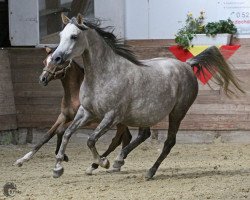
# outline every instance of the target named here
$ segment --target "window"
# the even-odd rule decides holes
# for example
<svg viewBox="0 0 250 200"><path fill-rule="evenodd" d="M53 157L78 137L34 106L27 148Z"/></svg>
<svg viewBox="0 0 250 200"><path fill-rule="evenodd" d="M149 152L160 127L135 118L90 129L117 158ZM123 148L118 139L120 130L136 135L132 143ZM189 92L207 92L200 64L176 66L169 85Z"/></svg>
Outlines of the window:
<svg viewBox="0 0 250 200"><path fill-rule="evenodd" d="M84 14L85 17L90 18L94 17L94 0L55 0L54 1L48 0L40 0L39 3L39 20L40 44L49 44L58 43L59 38L58 37L58 33L62 28L61 16L61 12L66 12L66 14L70 17L76 16L79 13Z"/></svg>
<svg viewBox="0 0 250 200"><path fill-rule="evenodd" d="M70 17L75 16L79 13L81 13L85 16L90 18L94 16L94 0L21 0L10 0L9 3L10 40L12 46L36 46L46 44L55 44L59 42L58 33L62 28L61 13L64 12Z"/></svg>

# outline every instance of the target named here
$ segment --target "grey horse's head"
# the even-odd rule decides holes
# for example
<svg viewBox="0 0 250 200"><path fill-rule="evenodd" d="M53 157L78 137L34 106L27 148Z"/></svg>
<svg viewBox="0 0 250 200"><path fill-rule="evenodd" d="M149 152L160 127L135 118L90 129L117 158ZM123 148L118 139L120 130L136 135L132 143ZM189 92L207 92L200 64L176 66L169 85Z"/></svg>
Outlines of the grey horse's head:
<svg viewBox="0 0 250 200"><path fill-rule="evenodd" d="M52 55L52 61L56 64L61 64L73 58L81 55L87 47L88 45L87 37L86 36L88 28L84 23L83 15L79 14L78 14L76 18L74 16L71 20L63 14L62 15L62 21L65 26L63 30L60 33L60 41L59 45L55 51Z"/></svg>

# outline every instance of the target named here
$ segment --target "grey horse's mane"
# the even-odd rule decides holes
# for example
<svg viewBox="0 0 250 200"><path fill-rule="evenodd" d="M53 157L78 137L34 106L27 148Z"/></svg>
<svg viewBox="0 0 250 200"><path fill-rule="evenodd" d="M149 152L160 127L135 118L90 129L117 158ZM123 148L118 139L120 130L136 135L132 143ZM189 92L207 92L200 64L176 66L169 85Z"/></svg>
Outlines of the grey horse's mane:
<svg viewBox="0 0 250 200"><path fill-rule="evenodd" d="M88 20L85 19L84 24L85 25L90 28L96 30L97 32L105 41L111 48L115 53L123 57L136 65L141 66L146 66L142 62L137 59L134 53L130 48L131 48L131 46L124 44L123 40L116 37L113 32L114 31L114 27L110 26L106 27L101 27L101 22L99 19L95 18L96 19ZM82 30L86 30L86 27L79 25L75 17L73 17L69 22L75 25L80 29Z"/></svg>

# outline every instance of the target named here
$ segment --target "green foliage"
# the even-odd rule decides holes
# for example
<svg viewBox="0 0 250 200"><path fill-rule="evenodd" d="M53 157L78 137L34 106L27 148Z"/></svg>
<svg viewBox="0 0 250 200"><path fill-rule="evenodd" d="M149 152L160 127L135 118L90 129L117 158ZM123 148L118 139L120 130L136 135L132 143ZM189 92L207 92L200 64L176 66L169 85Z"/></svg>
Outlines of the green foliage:
<svg viewBox="0 0 250 200"><path fill-rule="evenodd" d="M180 30L176 35L175 42L181 46L185 49L186 49L190 46L190 42L193 38L194 37L193 34L188 32L184 30Z"/></svg>
<svg viewBox="0 0 250 200"><path fill-rule="evenodd" d="M190 13L187 15L186 24L183 28L180 29L176 35L175 40L175 42L181 46L185 49L187 49L190 47L192 39L193 39L196 34L205 34L214 36L215 35L220 33L224 33L235 34L237 31L237 29L233 23L230 19L226 20L221 20L218 22L210 22L205 25L204 24L204 18L205 20L204 14L206 14L202 11L201 10L199 18L194 18L192 14Z"/></svg>
<svg viewBox="0 0 250 200"><path fill-rule="evenodd" d="M207 23L207 25L205 27L205 33L209 35L215 35L220 33L224 33L235 34L237 31L237 29L233 23L232 20L228 19L229 20L221 20L218 22L211 22Z"/></svg>

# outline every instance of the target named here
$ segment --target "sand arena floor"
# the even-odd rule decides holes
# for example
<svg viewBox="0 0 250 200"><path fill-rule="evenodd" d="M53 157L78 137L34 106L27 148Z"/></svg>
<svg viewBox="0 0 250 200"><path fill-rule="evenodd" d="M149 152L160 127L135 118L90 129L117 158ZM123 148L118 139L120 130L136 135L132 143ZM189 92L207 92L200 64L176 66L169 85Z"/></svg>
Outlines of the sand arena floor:
<svg viewBox="0 0 250 200"><path fill-rule="evenodd" d="M5 197L1 191L0 195L0 199L13 199L17 200L28 199L32 200L55 199L70 199L93 200L97 199L106 200L142 200L156 200L162 199L173 200L186 199L190 200L219 199L231 200L240 199L250 199L250 144L227 144L223 143L207 144L177 144L173 149L168 158L163 163L152 181L146 181L144 178L145 172L153 164L160 152L163 144L156 141L149 141L144 143L130 154L121 172L113 174L107 173L105 169L98 169L93 176L85 175L85 169L91 164L92 158L91 154L87 147L86 143L78 140L72 140L69 145L67 151L70 161L63 164L65 168L64 175L58 179L52 178L52 171L55 162L54 147L54 142L48 144L38 152L34 158L20 168L12 165L15 160L30 150L31 145L16 146L12 145L4 146L0 146L0 186L2 187L7 182L12 182L16 184L17 188L17 192L13 198ZM98 150L103 151L107 146L107 142L97 142ZM118 150L108 157L111 163L117 154Z"/></svg>

